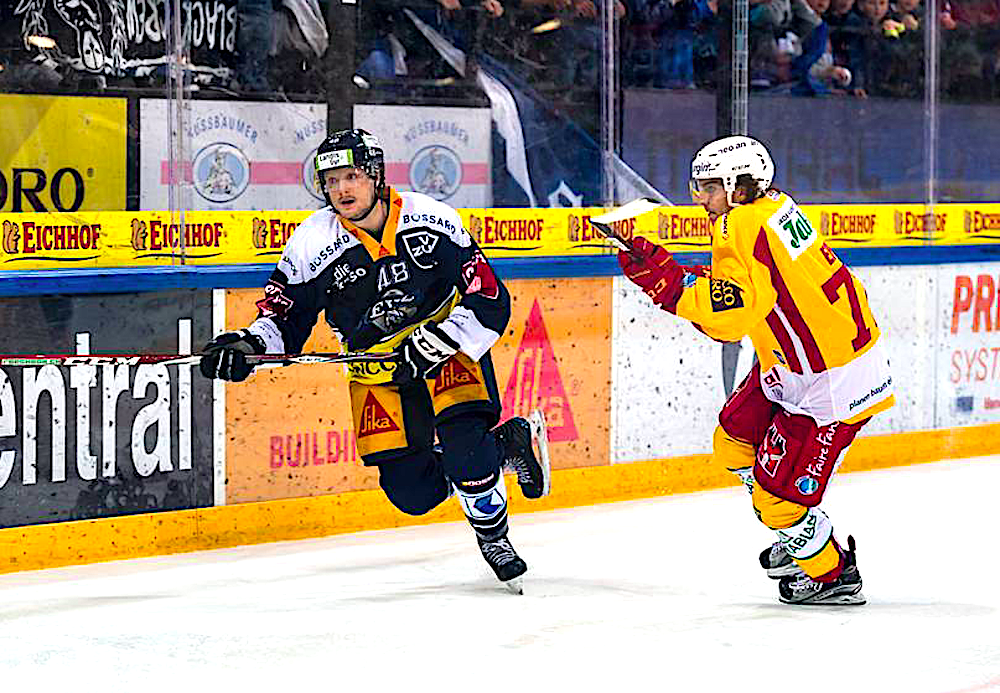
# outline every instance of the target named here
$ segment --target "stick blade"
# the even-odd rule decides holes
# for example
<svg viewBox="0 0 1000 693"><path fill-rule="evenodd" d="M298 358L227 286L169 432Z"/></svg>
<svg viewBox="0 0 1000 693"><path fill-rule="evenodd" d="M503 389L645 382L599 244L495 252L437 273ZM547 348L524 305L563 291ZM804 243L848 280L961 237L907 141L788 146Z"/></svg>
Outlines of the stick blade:
<svg viewBox="0 0 1000 693"><path fill-rule="evenodd" d="M636 217L664 206L659 202L651 198L638 198L612 211L591 218L591 222L595 221L604 224L608 224Z"/></svg>

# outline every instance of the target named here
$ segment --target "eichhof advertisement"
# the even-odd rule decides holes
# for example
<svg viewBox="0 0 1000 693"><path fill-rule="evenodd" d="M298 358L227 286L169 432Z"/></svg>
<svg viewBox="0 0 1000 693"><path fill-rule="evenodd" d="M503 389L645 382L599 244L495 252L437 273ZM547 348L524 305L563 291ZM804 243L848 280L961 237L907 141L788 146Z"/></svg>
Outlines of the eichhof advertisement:
<svg viewBox="0 0 1000 693"><path fill-rule="evenodd" d="M163 211L47 213L0 214L0 268L21 270L75 267L119 267L176 264L183 258L186 264L244 264L276 261L296 226L312 212L308 209L225 210L193 210L182 214ZM1000 204L938 204L931 215L920 205L827 205L803 207L811 222L821 230L832 248L946 245L990 245L1000 243ZM464 225L490 258L603 255L614 252L589 221L606 210L601 208L541 209L523 208L495 209L479 207L458 209ZM612 225L625 239L640 235L666 246L672 252L704 252L710 248L709 222L700 206L664 207ZM933 227L935 231L928 237L923 230Z"/></svg>
<svg viewBox="0 0 1000 693"><path fill-rule="evenodd" d="M0 527L212 506L213 501L212 384L193 366L138 365L4 365L0 369ZM190 353L209 340L211 329L211 299L208 291L170 291L153 293L15 298L0 299L0 324L5 325L0 342L2 354Z"/></svg>
<svg viewBox="0 0 1000 693"><path fill-rule="evenodd" d="M189 182L191 194L184 197L184 204L195 210L253 210L318 209L326 203L314 185L314 154L326 134L326 104L256 103L233 101L192 101L186 106L184 138L187 158L170 166L168 134L171 130L166 99L141 99L140 104L140 200L142 209L169 209L171 180Z"/></svg>
<svg viewBox="0 0 1000 693"><path fill-rule="evenodd" d="M423 106L359 105L354 106L354 122L380 138L385 152L387 182L398 189L421 192L455 207L487 207L492 204L490 167L491 117L489 108Z"/></svg>

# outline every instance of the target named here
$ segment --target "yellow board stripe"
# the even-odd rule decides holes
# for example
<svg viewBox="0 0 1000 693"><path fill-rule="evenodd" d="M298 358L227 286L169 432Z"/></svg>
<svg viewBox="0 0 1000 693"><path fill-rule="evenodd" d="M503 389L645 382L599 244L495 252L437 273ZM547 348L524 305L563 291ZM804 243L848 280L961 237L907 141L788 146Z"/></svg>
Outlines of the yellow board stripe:
<svg viewBox="0 0 1000 693"><path fill-rule="evenodd" d="M285 540L292 540L367 530L459 520L464 518L456 503L449 503L422 517L407 516L392 508L380 490L372 490L229 506L0 529L0 573L4 573ZM517 481L508 476L512 511L520 513L658 496L739 485L734 475L712 464L707 454L632 463L554 471L551 496L527 502L513 488ZM1000 423L980 426L857 438L841 471L859 471L956 458L999 453Z"/></svg>

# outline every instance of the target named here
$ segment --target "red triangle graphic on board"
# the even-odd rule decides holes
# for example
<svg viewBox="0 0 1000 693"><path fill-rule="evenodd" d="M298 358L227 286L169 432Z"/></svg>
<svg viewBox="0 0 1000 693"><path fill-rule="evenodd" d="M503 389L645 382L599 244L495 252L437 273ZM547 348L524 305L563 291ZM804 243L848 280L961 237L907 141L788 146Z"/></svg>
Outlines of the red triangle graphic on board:
<svg viewBox="0 0 1000 693"><path fill-rule="evenodd" d="M535 299L526 322L524 332L505 391L503 401L504 415L525 416L536 407L542 408L545 413L548 425L549 441L562 442L576 440L578 436L568 398L564 389L557 362L544 322L538 300Z"/></svg>

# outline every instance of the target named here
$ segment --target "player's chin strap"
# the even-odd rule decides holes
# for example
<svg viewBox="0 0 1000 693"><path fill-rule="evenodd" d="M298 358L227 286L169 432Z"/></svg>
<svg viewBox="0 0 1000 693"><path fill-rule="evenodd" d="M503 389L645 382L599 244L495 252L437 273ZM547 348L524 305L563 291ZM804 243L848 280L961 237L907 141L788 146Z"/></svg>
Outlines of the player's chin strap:
<svg viewBox="0 0 1000 693"><path fill-rule="evenodd" d="M380 185L376 185L374 189L373 202L365 212L353 218L346 217L348 220L357 225L371 214L380 201L385 201L388 206L389 196L383 177L383 181Z"/></svg>
<svg viewBox="0 0 1000 693"><path fill-rule="evenodd" d="M372 203L366 211L355 217L346 217L348 220L357 225L370 215L375 208L382 199L379 195L374 195Z"/></svg>

